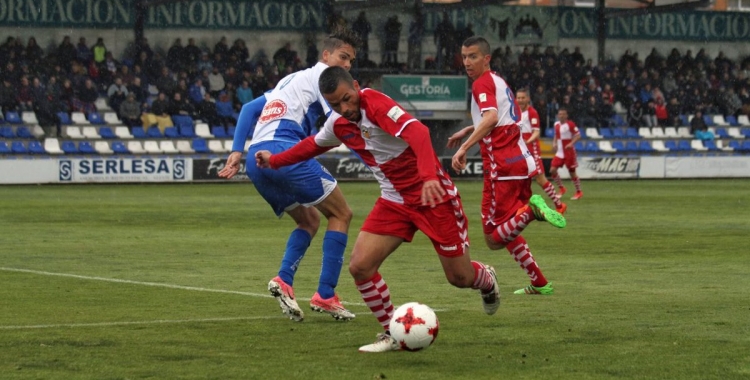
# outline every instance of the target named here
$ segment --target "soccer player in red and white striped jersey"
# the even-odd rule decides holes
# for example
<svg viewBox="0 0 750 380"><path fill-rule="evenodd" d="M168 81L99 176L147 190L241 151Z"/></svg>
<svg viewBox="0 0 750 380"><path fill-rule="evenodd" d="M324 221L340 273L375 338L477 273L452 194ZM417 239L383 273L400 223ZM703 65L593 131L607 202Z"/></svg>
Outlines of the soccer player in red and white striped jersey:
<svg viewBox="0 0 750 380"><path fill-rule="evenodd" d="M263 168L277 168L301 162L323 153L343 143L359 156L372 171L381 188L381 195L366 218L352 252L349 270L363 299L386 332L379 334L375 343L360 347L360 352L381 352L399 350L400 347L387 330L394 311L388 287L379 271L380 264L404 242L410 242L417 230L422 231L431 241L437 253L448 281L456 287L478 289L482 296L485 313L494 315L501 301L494 268L471 259L469 253L468 224L457 189L433 150L428 128L404 110L388 96L371 89L361 89L346 70L338 67L329 67L319 76L320 91L336 114L332 114L318 133L303 140L287 151L272 155L268 150L256 153L256 163Z"/></svg>
<svg viewBox="0 0 750 380"><path fill-rule="evenodd" d="M566 166L576 189L576 192L570 200L579 200L583 195L581 188L580 179L576 173L576 169L578 165L576 152L575 143L580 140L581 136L576 125L572 120L568 119L567 109L560 108L557 115L558 119L554 126L555 132L553 143L556 150L555 156L551 164L550 173L553 179L560 189L561 195L567 192L558 173L558 169L563 166Z"/></svg>
<svg viewBox="0 0 750 380"><path fill-rule="evenodd" d="M481 210L486 244L493 250L506 248L530 278L531 284L513 293L517 294L553 294L553 288L542 273L521 233L533 220L547 221L558 228L564 227L566 223L562 215L549 207L539 195L531 195L531 179L539 172L534 159L521 136L519 125L521 111L515 101L513 92L502 77L490 70L490 46L484 38L474 36L463 42L461 53L467 74L473 81L472 88L471 113L474 125L464 128L449 138L447 147L459 147L452 160L452 168L459 172L465 168L467 151L479 142L484 169L484 184ZM467 141L461 141L468 135Z"/></svg>
<svg viewBox="0 0 750 380"><path fill-rule="evenodd" d="M529 91L525 88L516 91L516 100L521 111L521 119L519 123L521 130L522 137L533 156L539 172L534 178L536 182L545 192L554 203L558 212L564 214L566 210L567 206L560 200L560 196L556 193L554 185L547 180L544 171L544 167L541 159L539 143L540 130L538 113L530 103Z"/></svg>

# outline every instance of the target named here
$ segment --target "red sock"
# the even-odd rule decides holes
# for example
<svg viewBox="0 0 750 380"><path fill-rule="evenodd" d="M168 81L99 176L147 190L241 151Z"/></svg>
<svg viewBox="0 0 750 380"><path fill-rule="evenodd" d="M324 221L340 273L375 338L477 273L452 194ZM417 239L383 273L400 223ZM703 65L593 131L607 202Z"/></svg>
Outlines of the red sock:
<svg viewBox="0 0 750 380"><path fill-rule="evenodd" d="M560 202L560 197L556 194L554 186L548 181L542 186L542 187L545 192L549 197L554 202L555 206L559 208L562 204L561 200Z"/></svg>
<svg viewBox="0 0 750 380"><path fill-rule="evenodd" d="M370 279L355 284L366 304L370 309L384 329L388 330L389 323L394 311L394 307L390 301L390 294L387 285L378 272Z"/></svg>
<svg viewBox="0 0 750 380"><path fill-rule="evenodd" d="M492 275L486 268L482 263L475 261L471 261L472 265L475 271L475 276L473 284L471 288L474 289L478 289L486 293L490 292L494 285L494 280Z"/></svg>
<svg viewBox="0 0 750 380"><path fill-rule="evenodd" d="M576 177L572 179L573 181L577 192L581 192L581 190L580 177L576 176Z"/></svg>
<svg viewBox="0 0 750 380"><path fill-rule="evenodd" d="M533 286L540 287L547 285L547 281L532 255L526 242L522 236L519 236L509 244L506 247L515 260L527 273Z"/></svg>
<svg viewBox="0 0 750 380"><path fill-rule="evenodd" d="M564 187L561 179L558 173L553 176L553 179L558 187L561 188L563 188Z"/></svg>
<svg viewBox="0 0 750 380"><path fill-rule="evenodd" d="M497 242L506 245L515 239L527 226L529 222L535 219L533 212L530 207L526 207L524 211L511 218L497 227L492 233L493 239Z"/></svg>

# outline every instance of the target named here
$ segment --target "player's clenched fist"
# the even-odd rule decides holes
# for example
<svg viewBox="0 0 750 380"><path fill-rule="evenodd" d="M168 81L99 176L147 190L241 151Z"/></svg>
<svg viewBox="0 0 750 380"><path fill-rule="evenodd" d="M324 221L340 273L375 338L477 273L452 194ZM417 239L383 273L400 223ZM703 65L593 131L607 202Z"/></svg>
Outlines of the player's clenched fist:
<svg viewBox="0 0 750 380"><path fill-rule="evenodd" d="M263 150L256 152L255 157L256 161L256 165L260 168L270 168L270 162L271 152L266 150Z"/></svg>

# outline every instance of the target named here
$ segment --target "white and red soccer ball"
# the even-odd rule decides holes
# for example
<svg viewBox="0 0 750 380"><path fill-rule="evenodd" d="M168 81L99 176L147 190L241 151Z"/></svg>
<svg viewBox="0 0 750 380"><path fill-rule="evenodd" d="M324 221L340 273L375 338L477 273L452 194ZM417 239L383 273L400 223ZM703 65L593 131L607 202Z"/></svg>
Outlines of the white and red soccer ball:
<svg viewBox="0 0 750 380"><path fill-rule="evenodd" d="M434 342L437 337L439 328L439 321L434 311L426 305L416 302L411 302L403 305L396 309L390 322L389 327L391 336L396 340L403 350L416 351L429 347Z"/></svg>

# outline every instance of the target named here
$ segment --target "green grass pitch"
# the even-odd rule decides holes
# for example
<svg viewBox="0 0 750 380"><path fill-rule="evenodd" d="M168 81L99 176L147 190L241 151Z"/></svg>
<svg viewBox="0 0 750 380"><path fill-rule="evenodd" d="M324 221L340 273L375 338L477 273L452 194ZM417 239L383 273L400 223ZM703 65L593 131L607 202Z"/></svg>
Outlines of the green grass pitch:
<svg viewBox="0 0 750 380"><path fill-rule="evenodd" d="M396 305L415 300L436 308L442 326L435 345L419 353L358 354L357 347L372 342L380 328L361 300L345 267L337 290L358 318L344 323L308 310L307 302L316 289L320 267L322 230L314 241L296 276L295 291L307 315L300 324L284 319L275 301L267 296L266 284L276 274L291 222L289 218L277 220L250 184L31 186L0 186L0 379L736 379L750 379L750 199L750 181L743 180L583 181L585 198L569 202L567 229L559 230L535 221L524 234L534 255L557 291L553 296L515 296L511 292L527 284L528 278L506 251L490 251L483 245L479 217L480 182L458 182L470 218L471 256L497 268L504 303L495 316L484 315L478 293L448 285L429 242L420 234L413 243L403 245L381 268ZM359 227L380 192L374 182L340 184L355 214L349 237L347 260Z"/></svg>

